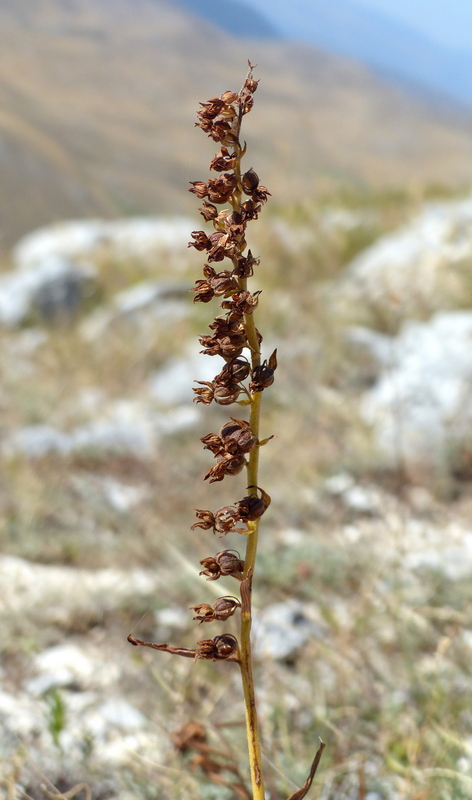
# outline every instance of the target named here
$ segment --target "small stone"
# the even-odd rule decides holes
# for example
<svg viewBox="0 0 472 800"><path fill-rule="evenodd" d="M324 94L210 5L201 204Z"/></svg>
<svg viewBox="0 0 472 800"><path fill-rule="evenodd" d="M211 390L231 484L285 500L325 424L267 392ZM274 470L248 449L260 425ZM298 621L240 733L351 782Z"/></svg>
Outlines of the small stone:
<svg viewBox="0 0 472 800"><path fill-rule="evenodd" d="M296 601L289 602L274 604L265 608L257 618L254 627L254 640L256 652L259 657L267 657L279 660L286 660L295 657L297 653L311 637L323 638L325 629L319 623L309 619L304 606Z"/></svg>

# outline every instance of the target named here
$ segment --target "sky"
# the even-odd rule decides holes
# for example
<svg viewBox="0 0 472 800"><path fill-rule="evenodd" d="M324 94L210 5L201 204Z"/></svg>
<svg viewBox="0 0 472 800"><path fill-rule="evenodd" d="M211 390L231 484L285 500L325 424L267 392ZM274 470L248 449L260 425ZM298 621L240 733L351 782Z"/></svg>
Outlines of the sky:
<svg viewBox="0 0 472 800"><path fill-rule="evenodd" d="M354 0L357 4L386 14L420 31L430 39L444 46L462 50L472 54L472 0Z"/></svg>

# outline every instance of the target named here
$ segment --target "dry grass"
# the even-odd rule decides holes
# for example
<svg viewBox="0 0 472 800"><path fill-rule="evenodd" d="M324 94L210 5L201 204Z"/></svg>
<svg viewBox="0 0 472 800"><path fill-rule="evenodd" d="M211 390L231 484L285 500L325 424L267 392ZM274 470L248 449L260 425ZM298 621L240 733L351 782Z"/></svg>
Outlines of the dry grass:
<svg viewBox="0 0 472 800"><path fill-rule="evenodd" d="M358 245L407 214L408 205L377 201L368 211L376 211L373 226L322 239L314 255L312 242L294 252L262 233L259 249L265 268L261 326L270 352L272 341L281 341L278 389L267 399L264 434L278 434L262 453L264 480L274 497L262 535L256 608L294 598L315 614L320 633L310 638L304 650L286 662L267 662L259 666L260 697L266 752L274 797L283 797L303 782L320 735L328 744L317 780L319 797L328 800L464 800L471 794L470 695L470 630L472 626L472 593L469 579L451 577L431 566L408 567L408 556L421 528L447 529L452 520L465 525L470 503L467 484L462 484L453 506L403 484L400 497L395 492L400 476L376 473L368 436L358 419L356 404L360 388L355 367L343 348L339 322L325 313L322 282L334 276ZM147 615L138 624L139 635L153 637L153 610L193 604L198 586L204 599L210 585L201 583L189 566L223 543L203 542L189 531L195 507L217 507L220 494L200 482L209 460L196 446L194 430L167 437L155 458L46 457L38 462L19 458L4 462L0 484L2 551L41 562L93 568L100 566L146 566L167 576L166 597L95 620L76 620L72 630L34 629L24 619L12 640L3 642L6 675L19 682L30 654L59 641L100 641L104 658L121 666L120 691L150 718L156 741L155 756L137 746L125 766L89 773L86 742L81 774L70 773L65 756L33 766L20 745L4 774L36 800L45 796L39 787L48 771L63 792L84 779L93 787L93 798L168 800L173 797L231 800L229 789L208 785L168 743L168 736L191 717L206 720L211 738L244 764L245 748L240 691L228 665L192 664L152 653L127 651L124 639L144 611ZM67 428L81 422L76 400L84 389L99 386L108 398L140 396L150 373L201 329L201 309L193 309L190 316L172 327L157 326L144 347L139 328L119 327L93 347L83 343L77 326L51 330L33 358L32 372L17 372L5 362L2 401L4 434L19 424L45 423ZM324 478L346 469L381 498L372 512L359 511L322 489ZM144 500L128 512L111 507L102 491L104 478L144 488ZM145 275L134 264L115 277L110 264L102 265L104 297ZM196 632L191 622L174 636L192 642ZM45 726L51 724L50 710L38 699ZM304 219L310 225L316 209L305 208ZM15 334L2 334L6 353ZM226 537L224 547L238 547L237 538ZM303 288L308 275L313 277L308 293Z"/></svg>

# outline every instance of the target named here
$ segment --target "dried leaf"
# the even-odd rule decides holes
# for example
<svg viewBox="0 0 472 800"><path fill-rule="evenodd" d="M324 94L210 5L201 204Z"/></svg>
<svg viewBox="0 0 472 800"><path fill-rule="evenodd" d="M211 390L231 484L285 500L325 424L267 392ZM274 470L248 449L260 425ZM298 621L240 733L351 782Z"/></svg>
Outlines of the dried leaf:
<svg viewBox="0 0 472 800"><path fill-rule="evenodd" d="M320 762L323 751L326 745L321 739L320 741L320 745L312 764L309 775L306 782L301 788L288 798L288 800L301 800L305 797L309 790L311 786L318 767Z"/></svg>

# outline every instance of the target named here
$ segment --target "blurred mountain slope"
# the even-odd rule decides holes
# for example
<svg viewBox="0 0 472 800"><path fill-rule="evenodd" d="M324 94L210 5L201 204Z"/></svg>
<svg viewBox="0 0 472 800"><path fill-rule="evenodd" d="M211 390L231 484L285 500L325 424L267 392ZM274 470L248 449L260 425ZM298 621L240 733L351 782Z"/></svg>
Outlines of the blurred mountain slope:
<svg viewBox="0 0 472 800"><path fill-rule="evenodd" d="M188 181L205 177L214 145L193 128L198 102L230 88L238 88L245 74L247 58L259 64L257 72L262 81L247 133L252 163L272 192L285 200L338 185L381 186L439 182L462 185L472 179L472 118L430 108L355 65L311 48L285 43L234 39L169 0L37 0L33 5L26 0L0 0L0 173L0 237L5 245L33 227L66 217L156 212L176 213L196 208L187 192Z"/></svg>
<svg viewBox="0 0 472 800"><path fill-rule="evenodd" d="M272 25L267 17L261 14L247 2L243 0L178 0L179 4L187 8L190 12L211 22L232 35L248 38L276 39L281 38L281 34L276 25Z"/></svg>

